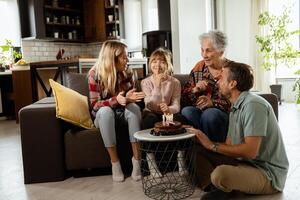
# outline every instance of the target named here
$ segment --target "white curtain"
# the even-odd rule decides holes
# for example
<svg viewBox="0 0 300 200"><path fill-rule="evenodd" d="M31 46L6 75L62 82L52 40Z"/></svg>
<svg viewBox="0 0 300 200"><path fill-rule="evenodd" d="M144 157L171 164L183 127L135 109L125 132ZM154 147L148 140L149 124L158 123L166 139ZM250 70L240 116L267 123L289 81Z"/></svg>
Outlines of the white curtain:
<svg viewBox="0 0 300 200"><path fill-rule="evenodd" d="M8 39L12 41L14 47L15 46L20 46L21 42L20 25L19 14L17 0L0 0L0 45L4 43L4 39Z"/></svg>
<svg viewBox="0 0 300 200"><path fill-rule="evenodd" d="M126 43L128 47L128 51L141 51L142 49L142 14L141 1L139 0L127 0L125 1L124 2L124 11L125 31L125 43Z"/></svg>
<svg viewBox="0 0 300 200"><path fill-rule="evenodd" d="M255 37L255 35L265 35L267 32L267 30L263 28L258 25L258 18L259 14L265 11L268 11L269 4L269 0L252 0L251 3L251 32L251 37L250 54L251 63L255 63L253 65L255 81L254 88L255 89L262 92L270 92L270 85L275 83L275 74L274 70L266 71L266 70L262 68L262 62L263 60L259 54L259 47L256 42Z"/></svg>

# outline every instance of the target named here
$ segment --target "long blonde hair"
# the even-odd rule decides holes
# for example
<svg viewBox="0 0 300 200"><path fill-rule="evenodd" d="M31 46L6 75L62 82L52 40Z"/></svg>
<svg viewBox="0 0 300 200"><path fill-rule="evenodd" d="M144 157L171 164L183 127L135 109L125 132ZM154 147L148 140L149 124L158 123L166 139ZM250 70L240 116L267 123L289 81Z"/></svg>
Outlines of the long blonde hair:
<svg viewBox="0 0 300 200"><path fill-rule="evenodd" d="M98 59L94 67L95 68L96 76L97 80L100 80L104 87L104 91L112 95L115 95L117 91L115 91L116 89L117 75L116 63L118 56L119 56L126 50L127 46L123 43L119 41L113 40L108 40L103 43L99 55Z"/></svg>
<svg viewBox="0 0 300 200"><path fill-rule="evenodd" d="M151 64L155 59L159 58L165 61L167 65L167 69L165 69L165 73L169 74L167 75L172 75L173 73L173 66L171 62L172 53L167 49L161 47L157 49L153 52L152 53L149 60L149 66L151 66Z"/></svg>

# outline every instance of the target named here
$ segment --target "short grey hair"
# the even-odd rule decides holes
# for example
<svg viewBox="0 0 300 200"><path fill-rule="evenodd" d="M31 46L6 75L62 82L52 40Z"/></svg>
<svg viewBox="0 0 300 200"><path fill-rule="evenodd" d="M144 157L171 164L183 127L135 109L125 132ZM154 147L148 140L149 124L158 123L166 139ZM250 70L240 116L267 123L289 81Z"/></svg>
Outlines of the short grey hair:
<svg viewBox="0 0 300 200"><path fill-rule="evenodd" d="M199 36L200 43L202 44L203 40L208 39L210 39L212 42L216 50L220 52L225 52L225 50L227 46L227 39L226 34L218 30L212 30L207 33L204 33Z"/></svg>

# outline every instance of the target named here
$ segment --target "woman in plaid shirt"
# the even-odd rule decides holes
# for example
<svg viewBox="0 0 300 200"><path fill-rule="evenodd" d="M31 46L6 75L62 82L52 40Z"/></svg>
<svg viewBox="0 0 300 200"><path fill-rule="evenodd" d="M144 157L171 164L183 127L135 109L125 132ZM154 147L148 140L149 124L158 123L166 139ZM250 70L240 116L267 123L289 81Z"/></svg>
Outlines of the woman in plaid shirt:
<svg viewBox="0 0 300 200"><path fill-rule="evenodd" d="M209 31L211 32L205 33L200 36L202 61L198 62L191 72L189 78L189 82L184 85L182 92L182 100L184 105L187 106L182 109L182 115L186 117L190 124L204 132L212 141L219 142L224 142L227 134L229 113L230 107L230 102L224 98L220 96L217 81L222 69L222 67L229 63L230 61L223 57L227 42L226 36L221 31Z"/></svg>
<svg viewBox="0 0 300 200"><path fill-rule="evenodd" d="M137 141L133 136L134 133L140 130L141 116L140 108L135 102L141 101L144 97L144 92L136 92L133 86L132 76L126 72L126 65L128 61L126 45L118 41L111 40L103 43L98 60L89 72L88 77L90 96L90 101L92 108L92 114L95 118L94 122L96 127L100 129L101 135L105 146L109 154L112 165L112 175L113 181L119 182L124 181L124 175L122 171L117 153L116 144L115 120L126 120L128 123L130 141L132 145L133 155L132 162L133 166L132 177L136 181L141 179L140 162L139 150Z"/></svg>

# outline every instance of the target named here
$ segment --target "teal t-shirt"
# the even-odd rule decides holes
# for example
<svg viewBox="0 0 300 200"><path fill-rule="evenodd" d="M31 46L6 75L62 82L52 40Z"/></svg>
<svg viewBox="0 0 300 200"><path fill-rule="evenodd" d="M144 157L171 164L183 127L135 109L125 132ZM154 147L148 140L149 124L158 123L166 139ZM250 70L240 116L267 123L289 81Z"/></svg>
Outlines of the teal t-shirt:
<svg viewBox="0 0 300 200"><path fill-rule="evenodd" d="M230 114L228 136L231 140L232 144L239 144L244 143L244 138L250 136L262 136L262 142L256 159L242 159L250 162L265 172L269 180L271 180L272 186L279 191L283 190L287 175L289 165L281 133L273 110L270 104L266 100L259 96L246 91L241 93L239 97L233 106Z"/></svg>

